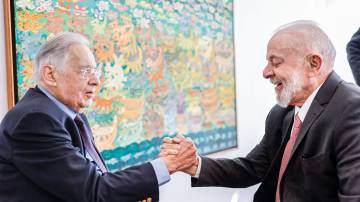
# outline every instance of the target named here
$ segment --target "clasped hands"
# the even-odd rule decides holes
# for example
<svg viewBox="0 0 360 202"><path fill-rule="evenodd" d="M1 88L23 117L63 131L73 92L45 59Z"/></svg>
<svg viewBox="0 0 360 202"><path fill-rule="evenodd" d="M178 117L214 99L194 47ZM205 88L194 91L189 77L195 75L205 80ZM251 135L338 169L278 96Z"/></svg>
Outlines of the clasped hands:
<svg viewBox="0 0 360 202"><path fill-rule="evenodd" d="M182 135L178 135L173 138L164 138L160 153L158 157L162 159L165 163L167 167L170 174L175 172L180 171L184 172L192 176L194 176L196 172L198 164L197 153L196 147L190 138L186 138Z"/></svg>

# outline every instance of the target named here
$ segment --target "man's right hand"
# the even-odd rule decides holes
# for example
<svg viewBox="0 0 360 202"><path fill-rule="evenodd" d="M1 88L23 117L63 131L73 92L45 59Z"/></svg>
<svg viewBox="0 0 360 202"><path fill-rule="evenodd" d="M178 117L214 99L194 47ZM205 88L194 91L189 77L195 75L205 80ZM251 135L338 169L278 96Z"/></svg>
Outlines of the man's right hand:
<svg viewBox="0 0 360 202"><path fill-rule="evenodd" d="M197 168L198 162L197 155L197 151L195 146L190 138L186 138L182 136L177 136L173 139L169 138L164 138L164 142L161 147L161 151L159 156L165 163L167 167L170 174L178 171L182 171L189 174L189 175L194 176Z"/></svg>

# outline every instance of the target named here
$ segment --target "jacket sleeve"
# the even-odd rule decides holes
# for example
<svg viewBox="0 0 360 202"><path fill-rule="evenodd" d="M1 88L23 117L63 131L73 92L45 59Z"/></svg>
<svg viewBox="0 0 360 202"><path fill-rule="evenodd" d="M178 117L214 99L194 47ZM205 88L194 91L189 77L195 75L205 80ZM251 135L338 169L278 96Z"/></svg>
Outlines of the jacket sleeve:
<svg viewBox="0 0 360 202"><path fill-rule="evenodd" d="M264 172L269 164L267 159L263 156L262 152L263 148L259 145L254 149L258 159L241 158L231 159L220 158L218 159L213 159L205 157L201 157L202 159L202 164L199 179L193 178L192 177L191 182L193 187L206 186L218 186L236 188L241 188L250 186L256 184L260 182L265 172Z"/></svg>
<svg viewBox="0 0 360 202"><path fill-rule="evenodd" d="M91 202L99 202L138 201L148 198L152 198L154 202L159 200L158 183L153 169L150 163L148 163L113 173L99 174L96 170L95 166L79 152L79 148L73 146L70 135L64 127L62 123L43 113L33 112L22 117L11 132L7 134L10 140L12 154L11 155L12 161L21 173L42 189L56 196L64 201Z"/></svg>
<svg viewBox="0 0 360 202"><path fill-rule="evenodd" d="M360 85L360 28L352 37L350 41L348 43L346 48L347 54L347 58L351 69L355 80L358 85Z"/></svg>
<svg viewBox="0 0 360 202"><path fill-rule="evenodd" d="M280 145L281 141L281 133L282 119L285 111L281 110L279 106L275 106L268 115L266 122L265 134L260 143L256 145L246 157L241 157L233 159L214 159L202 157L202 162L199 179L192 178L192 186L215 186L234 187L238 188L247 187L258 183L262 181L269 170L270 167L273 160L273 155L270 153L276 153L277 149Z"/></svg>

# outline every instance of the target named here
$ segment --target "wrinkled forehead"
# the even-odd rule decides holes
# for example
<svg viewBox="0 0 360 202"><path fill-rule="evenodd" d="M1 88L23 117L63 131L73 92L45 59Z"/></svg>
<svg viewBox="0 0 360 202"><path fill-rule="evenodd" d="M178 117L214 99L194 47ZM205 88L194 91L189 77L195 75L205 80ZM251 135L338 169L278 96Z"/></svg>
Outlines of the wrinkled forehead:
<svg viewBox="0 0 360 202"><path fill-rule="evenodd" d="M280 54L286 55L292 53L302 52L304 50L305 44L303 38L300 33L289 30L283 30L273 35L271 39L269 40L267 48L267 55L272 54Z"/></svg>
<svg viewBox="0 0 360 202"><path fill-rule="evenodd" d="M289 30L281 30L273 35L270 39L268 45L271 45L276 44L277 46L281 46L279 45L286 47L286 46L290 46L296 41L297 41L301 40L302 36L298 32Z"/></svg>
<svg viewBox="0 0 360 202"><path fill-rule="evenodd" d="M69 47L68 62L75 63L75 66L79 66L80 67L84 66L89 67L96 67L96 63L95 58L89 47L85 45L81 44L74 44Z"/></svg>

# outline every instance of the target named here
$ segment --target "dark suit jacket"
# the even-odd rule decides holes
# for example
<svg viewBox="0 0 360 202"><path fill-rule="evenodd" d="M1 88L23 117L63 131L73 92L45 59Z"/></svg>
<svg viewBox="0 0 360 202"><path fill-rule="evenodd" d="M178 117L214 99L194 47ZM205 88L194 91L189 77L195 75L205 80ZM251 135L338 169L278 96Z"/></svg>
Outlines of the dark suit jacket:
<svg viewBox="0 0 360 202"><path fill-rule="evenodd" d="M142 200L150 197L155 201L159 200L158 182L153 167L149 163L113 173L100 174L96 171L96 167L86 158L78 130L74 121L62 111L45 95L39 89L35 88L28 91L12 110L7 113L0 125L0 202L106 202L132 202ZM85 119L89 131L89 125Z"/></svg>
<svg viewBox="0 0 360 202"><path fill-rule="evenodd" d="M348 43L346 48L348 61L350 66L355 80L358 85L360 85L360 28L352 37L350 41Z"/></svg>
<svg viewBox="0 0 360 202"><path fill-rule="evenodd" d="M360 90L356 85L344 82L334 71L319 90L311 105L303 123L288 165L282 178L280 191L283 202L311 202L360 201ZM283 152L290 134L294 113L294 107L282 108L277 105L272 108L266 119L265 134L261 141L245 158L227 159L213 159L202 157L202 165L199 179L192 179L192 186L214 186L237 187L246 187L262 182L254 197L254 202L274 202L279 169Z"/></svg>

